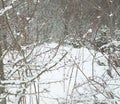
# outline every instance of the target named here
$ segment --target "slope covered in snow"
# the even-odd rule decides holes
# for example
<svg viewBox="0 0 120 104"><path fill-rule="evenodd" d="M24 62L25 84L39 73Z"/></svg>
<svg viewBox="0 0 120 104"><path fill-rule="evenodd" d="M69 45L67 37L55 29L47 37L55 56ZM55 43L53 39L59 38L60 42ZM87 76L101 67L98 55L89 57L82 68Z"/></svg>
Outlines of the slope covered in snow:
<svg viewBox="0 0 120 104"><path fill-rule="evenodd" d="M22 51L20 52L13 50L12 50L6 54L4 60L4 64L6 75L6 81L2 81L1 83L5 85L7 94L6 93L8 104L16 104L18 103L20 98L23 98L23 102L26 102L26 104L65 104L63 103L72 104L92 104L96 102L101 102L110 104L112 102L118 101L119 91L119 76L118 78L114 71L112 73L116 77L112 79L111 77L107 75L108 65L107 61L105 57L105 56L98 52L91 50L86 49L85 47L79 48L75 48L68 46L60 46L59 44L53 43L50 44L46 43L47 44L39 45L33 44L33 45L22 47ZM117 97L111 97L115 95Z"/></svg>

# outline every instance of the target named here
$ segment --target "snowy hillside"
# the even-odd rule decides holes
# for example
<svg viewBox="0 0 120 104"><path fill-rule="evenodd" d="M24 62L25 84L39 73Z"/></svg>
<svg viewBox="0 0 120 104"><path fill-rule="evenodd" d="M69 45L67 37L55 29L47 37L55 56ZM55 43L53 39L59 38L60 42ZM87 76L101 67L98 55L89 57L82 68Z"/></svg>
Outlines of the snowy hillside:
<svg viewBox="0 0 120 104"><path fill-rule="evenodd" d="M75 48L68 46L59 46L59 44L53 43L50 44L46 43L46 44L38 46L35 44L29 46L23 47L21 53L20 53L16 51L11 51L5 55L4 61L6 74L6 81L4 81L0 82L6 86L6 95L3 95L7 97L8 104L18 104L20 98L23 98L23 102L26 102L26 104L38 104L38 102L41 104L64 104L65 102L68 104L93 104L96 102L101 102L110 104L110 102L115 102L113 101L120 99L118 98L119 94L119 78L117 78L117 76L113 70L112 74L114 74L115 78L111 78L107 73L108 68L107 61L103 55L98 52L91 50L89 50L83 47L79 49L80 48ZM115 94L115 98L111 98L111 96L114 96Z"/></svg>

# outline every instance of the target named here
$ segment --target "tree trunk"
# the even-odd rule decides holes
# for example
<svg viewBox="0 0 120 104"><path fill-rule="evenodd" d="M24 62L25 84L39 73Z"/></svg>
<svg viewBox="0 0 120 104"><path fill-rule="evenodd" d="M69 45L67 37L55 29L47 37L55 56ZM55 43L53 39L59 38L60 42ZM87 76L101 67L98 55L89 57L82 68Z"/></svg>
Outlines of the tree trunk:
<svg viewBox="0 0 120 104"><path fill-rule="evenodd" d="M2 54L2 48L0 43L0 80L4 80L4 72L3 63L3 59L1 58ZM5 88L3 87L4 86L0 87L0 94L1 96L4 92ZM6 99L4 98L1 100L0 98L0 104L6 104ZM1 39L0 38L0 40L1 40Z"/></svg>

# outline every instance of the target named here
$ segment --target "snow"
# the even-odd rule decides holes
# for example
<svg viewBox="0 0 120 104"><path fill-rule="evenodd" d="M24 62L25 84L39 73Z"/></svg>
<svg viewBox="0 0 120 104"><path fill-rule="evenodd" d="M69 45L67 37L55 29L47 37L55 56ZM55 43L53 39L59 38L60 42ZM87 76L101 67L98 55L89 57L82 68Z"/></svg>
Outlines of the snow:
<svg viewBox="0 0 120 104"><path fill-rule="evenodd" d="M119 46L120 45L120 41L113 41L109 43L102 46L101 48L103 48L108 47L112 45Z"/></svg>
<svg viewBox="0 0 120 104"><path fill-rule="evenodd" d="M92 33L92 29L90 28L88 31L88 33Z"/></svg>
<svg viewBox="0 0 120 104"><path fill-rule="evenodd" d="M5 7L5 8L0 10L0 16L4 14L4 13L12 8L11 4L10 6Z"/></svg>
<svg viewBox="0 0 120 104"><path fill-rule="evenodd" d="M97 16L98 19L102 17L101 16Z"/></svg>
<svg viewBox="0 0 120 104"><path fill-rule="evenodd" d="M110 3L114 3L112 2L114 1L110 0Z"/></svg>
<svg viewBox="0 0 120 104"><path fill-rule="evenodd" d="M96 80L103 85L105 80L107 84L112 82L109 80L109 76L105 77L106 70L108 69L107 63L105 57L100 53L93 50L88 50L88 49L84 47L80 48L73 48L69 46L60 46L56 43L44 43L46 44L39 45L35 44L27 46L22 47L22 48L24 52L25 56L29 56L26 61L30 62L28 64L23 61L20 61L24 59L22 55L19 55L17 51L12 51L8 53L7 54L4 59L5 68L7 73L8 71L8 75L5 77L10 79L9 80L3 81L0 82L5 85L6 85L7 90L13 94L17 94L17 96L16 97L12 95L8 96L8 100L9 99L17 104L18 101L20 96L22 91L25 87L19 88L19 85L24 86L25 82L27 87L27 92L25 96L26 96L27 104L30 104L30 101L33 102L32 99L36 99L36 95L40 97L40 104L57 104L58 102L67 101L68 103L69 104L72 100L73 99L78 99L82 102L78 104L84 104L84 102L91 104L93 104L93 97L91 96L96 95L99 99L97 100L101 101L106 100L101 93L97 94L100 91L110 91L114 88L113 87L109 87L103 88L99 85L94 85L99 89L96 93L94 86L91 85L97 83L91 80L96 77ZM20 76L17 74L17 70L21 72L20 70L24 71L26 67L30 67L33 71L33 75L31 76L21 75L24 73L20 73ZM106 66L101 66L97 64L98 59L99 60L100 60L106 64ZM81 98L77 98L78 96L76 90L78 90L80 94ZM36 87L36 91L42 92L37 95L35 93L35 85ZM19 68L19 65L22 66L22 65L25 67ZM16 104L10 102L7 104ZM37 104L35 100L33 104ZM16 77L22 77L20 79ZM90 32L93 30L89 30ZM114 84L114 80L112 83Z"/></svg>
<svg viewBox="0 0 120 104"><path fill-rule="evenodd" d="M98 9L101 9L100 5L99 7L98 5Z"/></svg>
<svg viewBox="0 0 120 104"><path fill-rule="evenodd" d="M26 20L30 20L30 17L26 17Z"/></svg>
<svg viewBox="0 0 120 104"><path fill-rule="evenodd" d="M20 14L20 12L18 10L17 13L18 17Z"/></svg>
<svg viewBox="0 0 120 104"><path fill-rule="evenodd" d="M87 38L86 37L90 32L91 34L93 30L91 28L89 29L88 30L83 36L83 38Z"/></svg>
<svg viewBox="0 0 120 104"><path fill-rule="evenodd" d="M112 17L113 15L113 13L112 13L108 16Z"/></svg>
<svg viewBox="0 0 120 104"><path fill-rule="evenodd" d="M12 0L11 4L12 2L12 4L18 0Z"/></svg>

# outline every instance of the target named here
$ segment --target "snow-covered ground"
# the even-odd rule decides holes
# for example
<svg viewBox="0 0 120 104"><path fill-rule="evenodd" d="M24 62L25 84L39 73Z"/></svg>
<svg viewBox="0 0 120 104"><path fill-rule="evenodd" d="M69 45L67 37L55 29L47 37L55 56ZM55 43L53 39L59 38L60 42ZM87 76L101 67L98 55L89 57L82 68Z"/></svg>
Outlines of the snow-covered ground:
<svg viewBox="0 0 120 104"><path fill-rule="evenodd" d="M120 98L115 99L110 97L110 93L114 94L119 97L120 93L119 84L119 80L116 76L115 79L110 78L107 74L108 66L107 60L105 58L101 53L91 50L86 49L85 47L79 48L74 48L70 46L59 46L58 44L54 43L49 44L45 44L36 46L35 44L30 46L22 47L23 51L19 52L15 51L8 52L5 56L4 60L6 76L7 81L3 81L2 83L6 85L6 88L8 92L7 101L8 99L8 104L16 104L18 103L18 99L22 96L24 96L24 100L23 100L25 104L66 104L80 104L92 104L95 102L106 102L109 104L111 104L112 100L117 100ZM98 65L102 63L100 62L104 63L102 65ZM115 74L114 72L113 70L113 74ZM11 95L8 94L11 93Z"/></svg>

